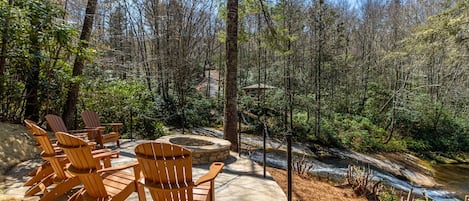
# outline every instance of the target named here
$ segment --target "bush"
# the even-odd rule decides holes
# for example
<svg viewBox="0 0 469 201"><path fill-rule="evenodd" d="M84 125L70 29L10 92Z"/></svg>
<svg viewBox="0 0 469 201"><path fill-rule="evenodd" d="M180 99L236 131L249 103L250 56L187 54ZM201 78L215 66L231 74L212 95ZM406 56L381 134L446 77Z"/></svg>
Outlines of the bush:
<svg viewBox="0 0 469 201"><path fill-rule="evenodd" d="M389 190L391 191L385 191L380 193L379 196L379 200L382 201L395 201L399 200L398 197L398 196L394 190L394 189Z"/></svg>
<svg viewBox="0 0 469 201"><path fill-rule="evenodd" d="M362 116L349 114L336 114L329 119L323 119L321 126L322 126L320 140L324 141L331 145L347 148L358 151L363 152L392 151L406 151L410 147L418 148L420 150L427 150L430 148L425 141L415 139L411 137L403 137L397 128L393 135L393 136L389 142L384 143L390 134L383 128L372 122L372 120Z"/></svg>
<svg viewBox="0 0 469 201"><path fill-rule="evenodd" d="M101 122L122 122L124 125L121 131L124 137L130 132L143 135L152 130L153 124L155 120L149 120L145 118L153 116L151 95L145 87L144 85L137 81L127 80L115 80L111 78L104 79L105 75L99 74L100 71L87 72L89 74L95 75L94 80L90 77L86 79L87 81L82 84L82 88L80 91L80 97L79 101L77 119L80 119L80 112L86 109L95 111L101 116ZM133 131L129 131L131 127Z"/></svg>
<svg viewBox="0 0 469 201"><path fill-rule="evenodd" d="M181 106L178 102L177 97L170 95L166 100L159 96L156 102L155 113L159 114L159 118L167 124L178 127L187 127L208 126L213 123L217 123L216 114L216 100L199 94L193 94L195 95L186 97L186 104Z"/></svg>
<svg viewBox="0 0 469 201"><path fill-rule="evenodd" d="M377 126L372 123L368 118L359 116L342 115L338 115L334 121L334 124L337 129L337 133L336 136L343 146L350 148L357 151L370 152L376 151L385 149L381 141L385 135L384 129Z"/></svg>
<svg viewBox="0 0 469 201"><path fill-rule="evenodd" d="M457 152L460 151L469 151L469 135L468 124L466 121L450 115L450 111L446 109L439 103L428 103L428 101L424 102L426 99L421 98L416 100L416 102L411 106L411 110L407 110L400 112L396 119L396 124L399 132L405 134L407 144L409 149L417 152L428 151Z"/></svg>
<svg viewBox="0 0 469 201"><path fill-rule="evenodd" d="M154 140L162 136L166 135L165 131L164 130L164 124L161 122L157 121L153 121L153 123L148 123L144 124L145 128L145 132L143 134L144 139Z"/></svg>

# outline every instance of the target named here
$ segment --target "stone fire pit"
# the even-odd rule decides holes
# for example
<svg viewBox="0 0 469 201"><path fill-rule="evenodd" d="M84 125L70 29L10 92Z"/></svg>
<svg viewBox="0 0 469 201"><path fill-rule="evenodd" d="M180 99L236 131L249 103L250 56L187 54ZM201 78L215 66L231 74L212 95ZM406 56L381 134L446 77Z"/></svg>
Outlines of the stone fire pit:
<svg viewBox="0 0 469 201"><path fill-rule="evenodd" d="M230 148L231 144L229 141L217 138L204 136L194 135L186 135L176 134L174 135L164 136L156 140L156 141L168 143L177 144L191 150L193 159L192 160L192 164L203 164L210 163L216 161L223 161L227 159L230 155Z"/></svg>

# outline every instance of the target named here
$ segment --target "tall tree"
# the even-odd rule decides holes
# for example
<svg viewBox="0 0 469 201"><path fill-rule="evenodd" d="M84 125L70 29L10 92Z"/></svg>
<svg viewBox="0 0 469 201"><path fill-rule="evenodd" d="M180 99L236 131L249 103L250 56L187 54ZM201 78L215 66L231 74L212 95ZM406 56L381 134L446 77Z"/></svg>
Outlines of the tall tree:
<svg viewBox="0 0 469 201"><path fill-rule="evenodd" d="M227 0L227 26L226 49L226 59L225 82L224 93L225 97L224 110L224 138L231 142L231 151L238 151L237 124L237 68L238 46L237 42L238 32L238 0Z"/></svg>
<svg viewBox="0 0 469 201"><path fill-rule="evenodd" d="M1 79L3 79L4 71L6 63L6 59L7 45L8 39L7 39L9 23L9 16L6 16L4 20L4 26L2 32L1 41L2 41L1 45L0 62L0 75ZM3 96L3 80L0 84L0 89L2 89L0 92ZM9 0L8 3L9 7L13 5L13 0Z"/></svg>
<svg viewBox="0 0 469 201"><path fill-rule="evenodd" d="M323 20L323 14L322 9L324 2L319 0L318 5L318 13L316 14L316 18L315 22L317 22L315 29L317 37L317 43L315 69L315 88L316 110L315 134L316 138L320 135L321 110L321 83L323 56L323 40L324 32L323 27L324 29Z"/></svg>
<svg viewBox="0 0 469 201"><path fill-rule="evenodd" d="M97 6L97 0L88 0L82 31L80 37L80 41L79 46L80 50L77 54L75 59L72 76L76 78L83 74L84 65L85 61L84 49L88 48L92 30L94 18L96 12ZM65 123L68 127L74 127L73 121L75 116L76 106L78 99L78 95L79 91L80 83L76 81L72 81L69 86L67 97L63 110L62 118L64 119Z"/></svg>
<svg viewBox="0 0 469 201"><path fill-rule="evenodd" d="M41 95L40 90L40 78L41 66L45 60L44 49L47 45L47 41L51 38L49 34L53 28L55 18L58 17L55 6L49 1L30 1L28 2L23 2L25 7L30 7L27 17L30 24L30 29L28 29L29 39L30 46L28 52L30 56L27 67L25 89L26 95L25 110L24 117L35 121L39 121L39 113L41 106L38 95Z"/></svg>
<svg viewBox="0 0 469 201"><path fill-rule="evenodd" d="M31 12L30 21L32 29L29 37L31 45L29 52L32 57L29 68L29 73L27 74L26 85L26 99L25 118L30 119L34 121L38 121L39 117L39 106L38 97L40 66L42 58L41 53L41 47L39 43L40 34L41 30L41 26L40 19L36 12Z"/></svg>
<svg viewBox="0 0 469 201"><path fill-rule="evenodd" d="M5 78L4 76L4 72L6 68L7 49L8 37L8 31L10 22L10 18L9 14L7 14L6 15L2 21L3 27L1 35L0 57L0 96L4 97L4 82ZM7 5L12 6L13 4L13 0L9 0ZM1 111L1 116L3 116L4 110L3 106L0 111ZM10 9L8 9L8 13L10 12Z"/></svg>

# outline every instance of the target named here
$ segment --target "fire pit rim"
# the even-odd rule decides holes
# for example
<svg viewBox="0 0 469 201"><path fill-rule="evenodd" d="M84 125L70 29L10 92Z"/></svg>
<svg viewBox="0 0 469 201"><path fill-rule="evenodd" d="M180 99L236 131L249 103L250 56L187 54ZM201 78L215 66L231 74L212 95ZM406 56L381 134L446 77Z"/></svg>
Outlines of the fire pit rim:
<svg viewBox="0 0 469 201"><path fill-rule="evenodd" d="M182 146L192 151L201 152L209 152L221 150L225 150L230 148L231 144L229 141L222 139L217 138L190 134L174 134L172 135L164 136L157 139L156 141L162 142L165 143L176 144L180 146ZM200 140L209 142L212 144L208 145L196 146L179 144L171 142L172 141L170 140L176 138L186 138Z"/></svg>

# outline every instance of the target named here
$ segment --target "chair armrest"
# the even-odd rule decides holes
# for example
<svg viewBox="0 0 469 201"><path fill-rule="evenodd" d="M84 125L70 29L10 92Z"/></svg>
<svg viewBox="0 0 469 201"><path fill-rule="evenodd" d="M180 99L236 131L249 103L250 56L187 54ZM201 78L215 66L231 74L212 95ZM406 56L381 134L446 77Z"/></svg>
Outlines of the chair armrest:
<svg viewBox="0 0 469 201"><path fill-rule="evenodd" d="M87 131L92 130L100 129L99 130L105 129L105 126L99 126L97 127L85 127L85 128Z"/></svg>
<svg viewBox="0 0 469 201"><path fill-rule="evenodd" d="M196 186L203 183L210 181L212 181L221 171L224 166L224 163L220 162L216 162L212 163L209 169L209 172L199 178L194 184Z"/></svg>
<svg viewBox="0 0 469 201"><path fill-rule="evenodd" d="M75 130L68 130L68 133L72 134L81 133L87 133L88 131L88 129L79 129Z"/></svg>
<svg viewBox="0 0 469 201"><path fill-rule="evenodd" d="M54 156L56 157L54 158L56 158L60 159L67 158L66 154L58 154Z"/></svg>
<svg viewBox="0 0 469 201"><path fill-rule="evenodd" d="M95 129L81 129L79 130L70 130L68 131L69 133L82 139L86 139L85 138L90 136L90 132L94 132Z"/></svg>
<svg viewBox="0 0 469 201"><path fill-rule="evenodd" d="M113 131L117 133L119 132L119 130L118 132L119 128L123 126L123 123L101 123L102 126L108 126L112 127Z"/></svg>
<svg viewBox="0 0 469 201"><path fill-rule="evenodd" d="M111 158L118 158L120 153L121 152L117 150L101 149L103 150L98 150L92 151L93 157L95 159L99 158L99 159L108 157Z"/></svg>
<svg viewBox="0 0 469 201"><path fill-rule="evenodd" d="M105 168L98 170L96 171L99 173L101 173L111 171L116 171L125 169L129 168L134 167L134 168L139 166L139 163L137 162L130 162L132 163L128 163L123 165L113 167Z"/></svg>
<svg viewBox="0 0 469 201"><path fill-rule="evenodd" d="M122 123L101 123L101 125L106 126L121 126L124 124Z"/></svg>

